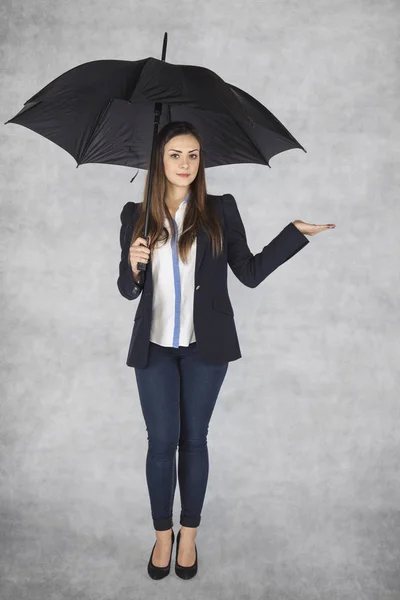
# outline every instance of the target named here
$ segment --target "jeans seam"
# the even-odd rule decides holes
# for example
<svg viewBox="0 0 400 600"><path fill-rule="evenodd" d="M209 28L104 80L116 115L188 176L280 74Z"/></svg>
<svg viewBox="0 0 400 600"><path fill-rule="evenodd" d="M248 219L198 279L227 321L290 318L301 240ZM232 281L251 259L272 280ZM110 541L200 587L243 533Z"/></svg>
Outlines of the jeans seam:
<svg viewBox="0 0 400 600"><path fill-rule="evenodd" d="M174 486L175 488L174 482L176 470L176 452L174 452L174 454L172 462L172 466L171 487L170 497L169 508L169 517L171 514L171 520L172 518L173 506L173 502Z"/></svg>

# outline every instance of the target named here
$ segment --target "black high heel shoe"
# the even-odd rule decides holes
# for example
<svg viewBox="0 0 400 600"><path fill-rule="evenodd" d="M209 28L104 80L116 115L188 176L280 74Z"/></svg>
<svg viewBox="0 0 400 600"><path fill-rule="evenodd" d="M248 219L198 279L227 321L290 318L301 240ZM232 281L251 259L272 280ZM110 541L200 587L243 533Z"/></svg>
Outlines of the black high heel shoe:
<svg viewBox="0 0 400 600"><path fill-rule="evenodd" d="M190 579L196 575L198 567L197 547L195 543L195 550L196 556L194 564L191 566L183 566L179 565L178 561L178 557L180 537L180 532L179 530L177 537L176 555L175 568L175 572L180 578L185 579Z"/></svg>
<svg viewBox="0 0 400 600"><path fill-rule="evenodd" d="M157 567L152 563L152 559L154 550L157 540L154 544L149 561L147 570L149 575L152 579L159 580L169 575L170 571L172 552L175 536L172 528L172 539L170 559L168 565L164 567Z"/></svg>

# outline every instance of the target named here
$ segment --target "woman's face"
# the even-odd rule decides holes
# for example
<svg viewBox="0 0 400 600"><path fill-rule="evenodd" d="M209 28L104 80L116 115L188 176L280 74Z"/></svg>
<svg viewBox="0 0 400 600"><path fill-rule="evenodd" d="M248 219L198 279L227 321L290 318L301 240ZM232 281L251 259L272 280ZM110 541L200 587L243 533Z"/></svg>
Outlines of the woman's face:
<svg viewBox="0 0 400 600"><path fill-rule="evenodd" d="M165 175L167 179L172 185L180 187L187 187L193 182L197 174L199 168L200 152L200 145L196 138L191 134L183 134L174 137L165 144L163 160ZM180 177L183 173L187 174L187 177Z"/></svg>

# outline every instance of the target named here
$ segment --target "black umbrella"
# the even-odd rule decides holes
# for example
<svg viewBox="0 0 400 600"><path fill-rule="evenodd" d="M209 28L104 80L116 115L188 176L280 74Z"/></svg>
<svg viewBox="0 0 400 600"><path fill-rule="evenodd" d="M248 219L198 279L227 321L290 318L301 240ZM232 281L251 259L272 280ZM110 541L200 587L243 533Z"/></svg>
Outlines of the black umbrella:
<svg viewBox="0 0 400 600"><path fill-rule="evenodd" d="M89 163L113 164L145 169L150 168L144 237L147 237L152 181L154 147L159 127L173 120L188 121L196 126L202 136L206 167L231 164L248 163L268 165L271 156L296 147L306 151L274 115L253 97L237 87L227 83L211 70L199 66L165 63L167 36L165 32L161 60L150 57L138 61L115 60L98 60L82 64L62 74L29 99L19 113L6 122L22 125L49 139L74 157L78 166ZM138 262L138 270L146 270L146 264ZM153 141L149 134L153 123Z"/></svg>

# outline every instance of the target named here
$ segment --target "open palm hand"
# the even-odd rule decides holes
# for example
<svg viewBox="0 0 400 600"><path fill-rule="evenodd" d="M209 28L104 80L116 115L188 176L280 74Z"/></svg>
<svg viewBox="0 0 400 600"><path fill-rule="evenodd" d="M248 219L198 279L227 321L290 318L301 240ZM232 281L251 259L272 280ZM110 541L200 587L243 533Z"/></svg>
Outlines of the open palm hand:
<svg viewBox="0 0 400 600"><path fill-rule="evenodd" d="M312 236L323 231L327 229L331 229L335 228L335 224L313 224L307 223L301 220L296 220L292 222L297 228L300 232L306 235Z"/></svg>

